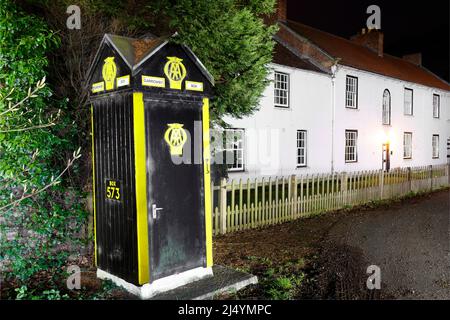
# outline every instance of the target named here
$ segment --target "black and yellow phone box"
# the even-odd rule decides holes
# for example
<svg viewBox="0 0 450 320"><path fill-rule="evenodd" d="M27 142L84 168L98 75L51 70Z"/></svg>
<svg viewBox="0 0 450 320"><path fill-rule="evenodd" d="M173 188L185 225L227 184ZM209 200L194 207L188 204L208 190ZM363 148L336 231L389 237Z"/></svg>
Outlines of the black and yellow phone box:
<svg viewBox="0 0 450 320"><path fill-rule="evenodd" d="M89 72L87 81L91 95L92 115L93 192L95 223L95 257L99 276L107 275L119 281L136 286L141 286L182 274L198 275L211 273L212 254L209 124L209 99L212 93L213 79L203 65L189 48L172 42L170 38L134 39L112 35L105 35Z"/></svg>

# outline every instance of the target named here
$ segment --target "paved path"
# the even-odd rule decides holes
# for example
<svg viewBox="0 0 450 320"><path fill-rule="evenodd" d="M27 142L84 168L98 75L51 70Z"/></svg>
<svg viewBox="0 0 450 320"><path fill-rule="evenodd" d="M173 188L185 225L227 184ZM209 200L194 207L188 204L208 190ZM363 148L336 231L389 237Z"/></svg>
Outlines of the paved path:
<svg viewBox="0 0 450 320"><path fill-rule="evenodd" d="M401 204L397 204L389 208L379 209L344 216L331 228L327 238L339 242L361 248L368 262L381 267L382 283L382 288L392 293L397 297L403 299L450 299L450 281L449 228L450 212L449 199L450 195L448 191L443 191L421 198L408 200Z"/></svg>

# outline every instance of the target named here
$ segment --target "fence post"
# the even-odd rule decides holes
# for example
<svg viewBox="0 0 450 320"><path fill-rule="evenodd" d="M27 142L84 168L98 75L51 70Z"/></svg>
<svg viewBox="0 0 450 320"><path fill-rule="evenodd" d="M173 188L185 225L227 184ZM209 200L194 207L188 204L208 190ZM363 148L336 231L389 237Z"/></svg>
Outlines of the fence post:
<svg viewBox="0 0 450 320"><path fill-rule="evenodd" d="M344 203L342 204L346 205L347 204L348 188L348 176L346 172L342 172L341 177L341 182L340 180L341 186L341 191L343 195Z"/></svg>
<svg viewBox="0 0 450 320"><path fill-rule="evenodd" d="M380 191L380 200L384 199L383 198L384 188L384 172L382 168L380 171L379 183Z"/></svg>
<svg viewBox="0 0 450 320"><path fill-rule="evenodd" d="M434 190L433 189L433 169L432 165L429 165L428 168L429 168L429 172L430 186L430 191Z"/></svg>
<svg viewBox="0 0 450 320"><path fill-rule="evenodd" d="M298 192L297 189L297 176L295 175L291 175L291 179L290 183L291 185L290 190L291 192L290 197L289 199L291 204L290 208L291 212L291 218L294 219L294 217L298 212L296 211L298 198L297 197Z"/></svg>
<svg viewBox="0 0 450 320"><path fill-rule="evenodd" d="M448 180L448 184L450 185L450 161L447 166L447 168L446 172Z"/></svg>
<svg viewBox="0 0 450 320"><path fill-rule="evenodd" d="M412 192L412 180L411 167L407 167L407 174L408 188L409 192Z"/></svg>
<svg viewBox="0 0 450 320"><path fill-rule="evenodd" d="M290 199L297 199L297 179L296 175L292 175L291 178L291 186L290 191L291 189Z"/></svg>
<svg viewBox="0 0 450 320"><path fill-rule="evenodd" d="M226 224L227 220L227 182L225 178L222 178L220 182L220 190L219 194L220 198L219 203L220 206L219 211L220 216L219 220L220 226L220 232L221 234L225 234L227 230Z"/></svg>

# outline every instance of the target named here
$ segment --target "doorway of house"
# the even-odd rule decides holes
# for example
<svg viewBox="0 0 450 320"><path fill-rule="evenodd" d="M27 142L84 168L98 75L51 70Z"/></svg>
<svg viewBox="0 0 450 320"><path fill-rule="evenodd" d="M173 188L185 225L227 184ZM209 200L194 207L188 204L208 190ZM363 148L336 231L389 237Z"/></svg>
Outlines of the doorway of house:
<svg viewBox="0 0 450 320"><path fill-rule="evenodd" d="M388 172L390 169L390 147L389 143L385 143L382 147L382 168L383 170Z"/></svg>
<svg viewBox="0 0 450 320"><path fill-rule="evenodd" d="M450 163L450 138L448 138L447 141L447 162Z"/></svg>

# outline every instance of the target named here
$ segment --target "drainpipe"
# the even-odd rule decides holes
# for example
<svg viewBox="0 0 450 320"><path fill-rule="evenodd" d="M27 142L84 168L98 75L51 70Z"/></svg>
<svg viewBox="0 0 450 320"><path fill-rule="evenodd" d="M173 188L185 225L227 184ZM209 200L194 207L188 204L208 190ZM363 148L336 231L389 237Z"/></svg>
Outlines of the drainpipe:
<svg viewBox="0 0 450 320"><path fill-rule="evenodd" d="M332 109L331 130L331 140L332 138L331 145L331 173L335 172L334 171L334 137L335 109L335 81L337 70L337 65L338 61L335 61L334 65L331 66L331 70L332 74L331 73L332 94Z"/></svg>

